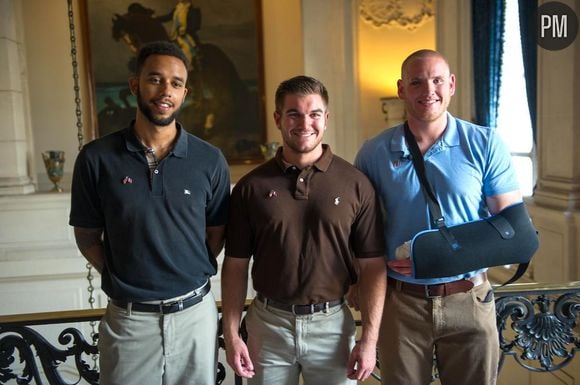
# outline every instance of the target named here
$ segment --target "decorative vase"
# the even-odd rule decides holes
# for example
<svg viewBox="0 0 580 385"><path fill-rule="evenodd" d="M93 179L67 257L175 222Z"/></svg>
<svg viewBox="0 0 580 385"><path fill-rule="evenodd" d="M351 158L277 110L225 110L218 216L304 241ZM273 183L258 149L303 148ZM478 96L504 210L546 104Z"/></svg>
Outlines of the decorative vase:
<svg viewBox="0 0 580 385"><path fill-rule="evenodd" d="M50 150L42 153L43 158L47 174L49 179L53 182L54 186L50 192L62 192L63 190L58 184L63 176L64 167L65 155L64 151L56 150Z"/></svg>
<svg viewBox="0 0 580 385"><path fill-rule="evenodd" d="M264 156L265 160L268 160L274 157L280 144L276 141L271 141L273 142L268 142L260 145L260 149L263 156Z"/></svg>

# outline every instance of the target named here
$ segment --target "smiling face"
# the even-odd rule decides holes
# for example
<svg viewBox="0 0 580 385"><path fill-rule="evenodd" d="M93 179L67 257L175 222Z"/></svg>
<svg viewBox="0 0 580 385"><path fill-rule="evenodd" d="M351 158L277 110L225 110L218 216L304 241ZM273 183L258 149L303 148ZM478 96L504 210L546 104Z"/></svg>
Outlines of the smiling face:
<svg viewBox="0 0 580 385"><path fill-rule="evenodd" d="M313 164L322 154L322 142L323 134L326 128L329 115L322 97L317 94L300 95L296 94L286 94L284 98L282 108L274 113L274 117L277 127L280 129L283 141L283 151L284 157L288 162L296 164Z"/></svg>
<svg viewBox="0 0 580 385"><path fill-rule="evenodd" d="M185 86L187 78L187 70L183 62L178 58L167 55L151 55L146 60L137 78L130 79L130 86L133 93L137 96L138 108L138 114L154 125L162 127L172 124L184 101L187 91Z"/></svg>
<svg viewBox="0 0 580 385"><path fill-rule="evenodd" d="M415 58L404 65L402 73L402 79L397 82L399 98L405 102L406 110L409 120L413 120L425 123L435 122L445 118L445 114L451 98L455 91L455 76L451 74L447 62L440 56L435 53Z"/></svg>

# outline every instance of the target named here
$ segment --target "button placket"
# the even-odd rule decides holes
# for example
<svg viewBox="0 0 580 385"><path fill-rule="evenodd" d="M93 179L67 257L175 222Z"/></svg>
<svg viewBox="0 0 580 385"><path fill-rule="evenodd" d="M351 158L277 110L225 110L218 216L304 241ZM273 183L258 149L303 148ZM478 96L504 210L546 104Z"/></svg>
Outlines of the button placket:
<svg viewBox="0 0 580 385"><path fill-rule="evenodd" d="M308 198L308 186L309 176L312 171L310 170L312 169L303 169L298 176L297 175L295 190L296 192L295 196L304 199Z"/></svg>
<svg viewBox="0 0 580 385"><path fill-rule="evenodd" d="M156 167L151 175L151 178L152 192L154 196L162 196L163 194L163 173L161 173L160 169Z"/></svg>

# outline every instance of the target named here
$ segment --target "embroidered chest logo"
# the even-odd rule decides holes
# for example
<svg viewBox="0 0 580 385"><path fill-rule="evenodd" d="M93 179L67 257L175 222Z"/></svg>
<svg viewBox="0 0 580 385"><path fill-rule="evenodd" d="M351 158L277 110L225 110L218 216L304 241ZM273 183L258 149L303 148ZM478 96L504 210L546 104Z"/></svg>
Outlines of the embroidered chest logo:
<svg viewBox="0 0 580 385"><path fill-rule="evenodd" d="M341 197L338 197L334 198L334 205L337 206L340 204Z"/></svg>
<svg viewBox="0 0 580 385"><path fill-rule="evenodd" d="M275 190L271 190L267 193L266 197L269 198L273 198L278 196L277 192Z"/></svg>
<svg viewBox="0 0 580 385"><path fill-rule="evenodd" d="M184 189L184 195L191 195L191 191L188 189Z"/></svg>
<svg viewBox="0 0 580 385"><path fill-rule="evenodd" d="M131 184L133 183L133 179L131 177L127 176L125 176L122 180L122 184Z"/></svg>

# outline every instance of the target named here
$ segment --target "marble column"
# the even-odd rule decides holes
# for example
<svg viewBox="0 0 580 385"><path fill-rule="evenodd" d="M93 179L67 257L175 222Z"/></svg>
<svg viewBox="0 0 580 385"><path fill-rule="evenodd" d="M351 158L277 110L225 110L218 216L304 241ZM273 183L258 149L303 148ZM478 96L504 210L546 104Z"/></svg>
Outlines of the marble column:
<svg viewBox="0 0 580 385"><path fill-rule="evenodd" d="M436 1L436 49L446 57L452 71L457 78L455 95L452 99L448 109L450 113L457 117L470 121L474 119L473 90L473 72L471 22L471 2L460 0Z"/></svg>
<svg viewBox="0 0 580 385"><path fill-rule="evenodd" d="M0 0L0 69L0 116L3 116L0 120L0 195L12 195L32 193L35 189L29 176L28 164L29 142L27 138L27 125L29 121L25 102L24 91L25 80L23 38L20 26L19 2L15 0Z"/></svg>
<svg viewBox="0 0 580 385"><path fill-rule="evenodd" d="M347 160L352 162L362 142L362 131L359 126L358 88L356 76L356 23L358 12L357 3L350 0L329 1L323 0L302 0L302 14L304 45L304 74L315 77L324 83L329 93L329 110L331 115L328 128L324 135L324 143L328 143L335 154Z"/></svg>

